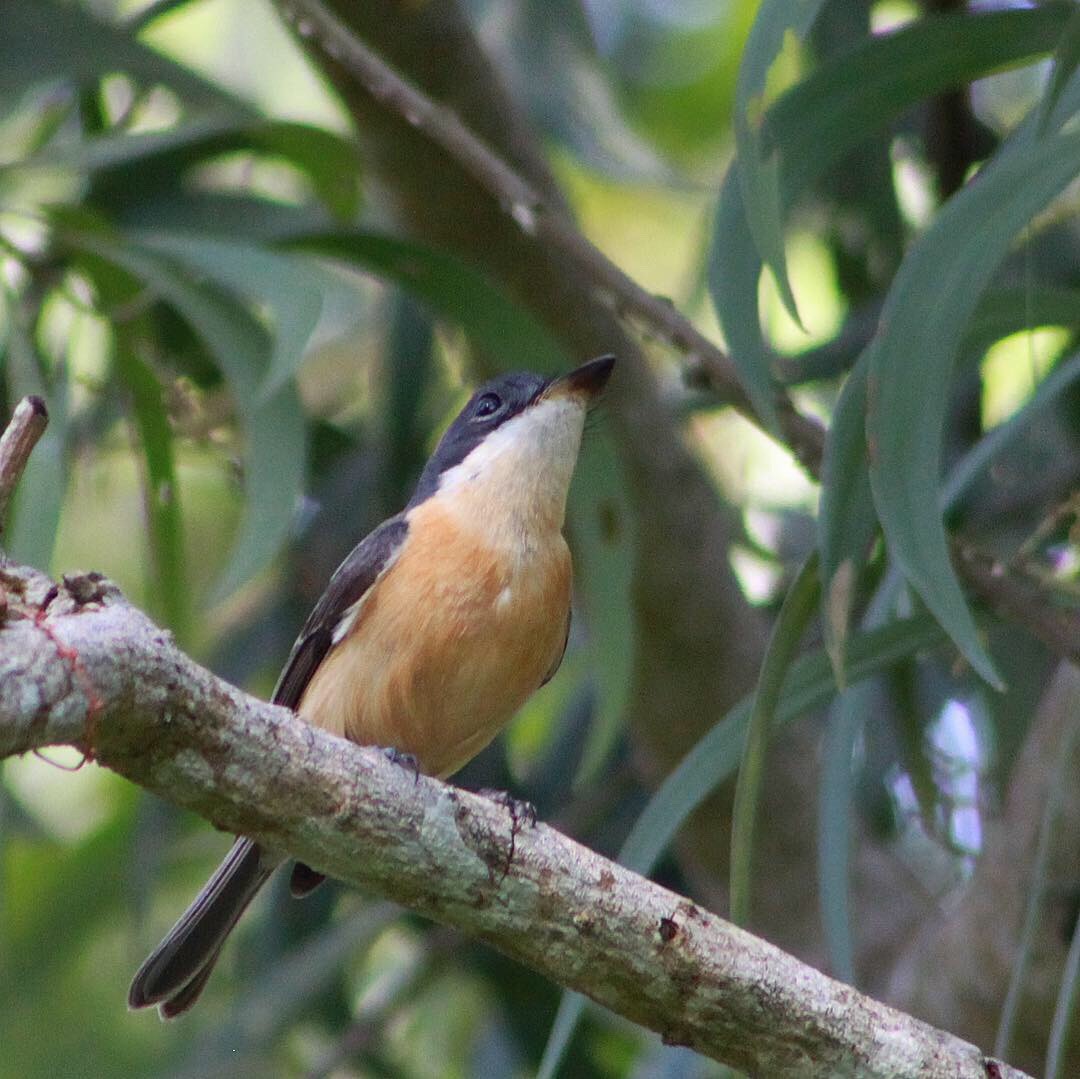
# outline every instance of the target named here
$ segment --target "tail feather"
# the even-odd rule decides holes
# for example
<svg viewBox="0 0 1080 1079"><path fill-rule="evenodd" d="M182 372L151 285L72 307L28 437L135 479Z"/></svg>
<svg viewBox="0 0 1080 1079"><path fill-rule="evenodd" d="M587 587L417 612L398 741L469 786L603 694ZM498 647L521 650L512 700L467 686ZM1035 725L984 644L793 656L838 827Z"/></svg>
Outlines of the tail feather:
<svg viewBox="0 0 1080 1079"><path fill-rule="evenodd" d="M134 1009L160 1004L162 1017L170 1018L183 1012L193 1004L206 984L226 937L277 864L251 840L238 839L222 863L187 910L138 970L130 987L128 1003Z"/></svg>

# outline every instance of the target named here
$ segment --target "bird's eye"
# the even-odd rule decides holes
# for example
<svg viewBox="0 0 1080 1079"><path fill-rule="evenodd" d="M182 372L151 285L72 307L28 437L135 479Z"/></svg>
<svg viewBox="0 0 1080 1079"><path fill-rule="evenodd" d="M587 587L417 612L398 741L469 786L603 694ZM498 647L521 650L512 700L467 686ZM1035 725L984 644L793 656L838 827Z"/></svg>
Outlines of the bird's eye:
<svg viewBox="0 0 1080 1079"><path fill-rule="evenodd" d="M479 419L491 416L501 408L502 404L501 398L496 393L485 393L478 399L474 408L474 417Z"/></svg>

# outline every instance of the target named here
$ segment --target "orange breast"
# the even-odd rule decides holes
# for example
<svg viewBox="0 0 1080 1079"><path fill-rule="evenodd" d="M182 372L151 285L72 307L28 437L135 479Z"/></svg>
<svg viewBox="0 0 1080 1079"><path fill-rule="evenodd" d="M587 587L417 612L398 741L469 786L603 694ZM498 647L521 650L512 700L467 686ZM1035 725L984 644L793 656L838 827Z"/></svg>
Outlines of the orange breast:
<svg viewBox="0 0 1080 1079"><path fill-rule="evenodd" d="M308 721L362 744L389 746L414 755L426 773L449 776L484 747L539 686L558 661L564 645L571 590L571 563L566 543L557 528L510 554L484 542L484 530L453 518L433 499L411 511L409 535L397 560L367 596L351 633L329 654L314 675L297 709Z"/></svg>

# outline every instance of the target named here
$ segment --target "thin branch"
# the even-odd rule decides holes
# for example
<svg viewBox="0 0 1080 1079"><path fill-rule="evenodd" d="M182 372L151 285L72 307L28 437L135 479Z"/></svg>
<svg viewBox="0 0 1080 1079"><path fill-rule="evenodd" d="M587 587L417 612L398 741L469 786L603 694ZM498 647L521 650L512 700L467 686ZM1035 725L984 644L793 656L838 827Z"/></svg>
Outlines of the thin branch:
<svg viewBox="0 0 1080 1079"><path fill-rule="evenodd" d="M0 531L2 531L10 500L27 464L30 454L46 428L48 421L47 407L40 396L30 395L22 399L16 407L9 424L0 439Z"/></svg>
<svg viewBox="0 0 1080 1079"><path fill-rule="evenodd" d="M1020 1075L974 1047L844 986L679 896L590 851L545 825L530 826L501 804L402 769L375 750L356 747L304 723L287 710L251 698L199 667L101 577L71 577L57 587L34 571L9 567L0 573L8 598L7 617L0 629L0 758L58 744L74 745L114 771L225 828L301 858L313 867L471 934L551 979L678 1043L756 1075L977 1078Z"/></svg>
<svg viewBox="0 0 1080 1079"><path fill-rule="evenodd" d="M593 245L561 210L479 138L452 111L424 94L364 43L319 0L278 0L278 8L306 42L319 48L324 55L351 75L380 105L402 117L455 160L466 172L496 199L522 232L562 253L582 271L601 297L607 299L622 316L640 318L654 333L708 368L710 385L719 396L764 426L748 401L732 360L665 299L644 289ZM818 475L825 432L815 421L799 413L782 389L776 388L777 407L785 442L812 475Z"/></svg>

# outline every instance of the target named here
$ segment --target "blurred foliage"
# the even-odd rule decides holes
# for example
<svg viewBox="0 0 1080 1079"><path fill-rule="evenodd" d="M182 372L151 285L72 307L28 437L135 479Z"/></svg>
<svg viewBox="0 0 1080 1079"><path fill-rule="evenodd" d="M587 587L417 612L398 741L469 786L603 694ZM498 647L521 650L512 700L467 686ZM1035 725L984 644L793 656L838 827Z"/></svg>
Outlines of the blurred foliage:
<svg viewBox="0 0 1080 1079"><path fill-rule="evenodd" d="M755 778L767 732L826 705L817 858L824 936L836 974L858 981L848 888L849 837L857 817L896 847L928 889L942 896L968 877L981 845L982 808L1000 792L1041 690L1048 655L1019 631L976 613L949 564L946 524L1042 583L1049 604L1078 602L1076 475L1080 474L1080 286L1074 179L1080 171L1078 25L1070 3L925 14L904 3L599 0L468 0L464 7L541 136L590 236L640 280L727 341L749 394L768 420L779 383L830 424L820 493L777 446L679 378L678 357L655 357L656 371L719 493L743 512L743 534L730 555L749 597L777 619L787 583L815 549L820 556L821 628L810 653L793 660L793 640L763 669L761 691L723 716L650 800L634 780L622 719L633 676L634 509L609 432L593 431L572 495L569 526L583 595L564 669L461 782L513 788L593 846L685 889L667 846L686 817L737 770L753 714ZM343 109L264 2L0 0L0 412L31 390L47 397L53 421L25 476L4 543L12 557L55 570L100 568L225 677L264 693L330 571L364 532L401 505L441 426L461 402L476 349L494 363L551 371L574 361L479 269L381 230L381 213L363 202L364 164ZM199 823L89 766L70 774L49 759L8 762L0 786L0 1075L528 1075L538 1068L583 1076L706 1076L722 1071L566 998L549 1041L559 994L528 972L445 931L333 888L301 905L277 888L248 920L194 1015L168 1028L122 1008L128 975L208 872L225 844ZM1055 1045L1066 1044L1073 981L1054 1020ZM749 849L741 850L740 896L752 905Z"/></svg>

